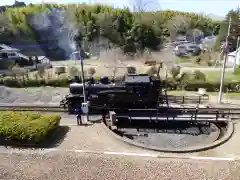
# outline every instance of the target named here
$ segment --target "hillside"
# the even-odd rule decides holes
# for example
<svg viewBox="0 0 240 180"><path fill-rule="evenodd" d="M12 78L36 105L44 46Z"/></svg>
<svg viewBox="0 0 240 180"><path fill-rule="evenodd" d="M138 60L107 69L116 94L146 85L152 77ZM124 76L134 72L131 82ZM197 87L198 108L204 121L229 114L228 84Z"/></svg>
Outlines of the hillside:
<svg viewBox="0 0 240 180"><path fill-rule="evenodd" d="M21 49L20 44L24 49L28 44L28 49L41 48L51 59L64 59L69 58L70 54L79 47L87 51L90 49L98 49L99 43L103 48L115 46L120 47L126 53L134 53L148 48L154 50L158 50L166 37L174 37L177 33L185 34L190 32L195 29L202 31L205 35L218 34L220 22L192 13L187 13L176 11L160 11L152 13L148 12L138 13L133 13L126 9L115 9L111 6L97 5L89 5L83 4L78 6L74 5L59 5L45 4L43 5L31 5L26 7L6 9L0 16L0 22L2 26L0 37L1 43L18 45ZM29 45L37 43L40 46L34 47Z"/></svg>

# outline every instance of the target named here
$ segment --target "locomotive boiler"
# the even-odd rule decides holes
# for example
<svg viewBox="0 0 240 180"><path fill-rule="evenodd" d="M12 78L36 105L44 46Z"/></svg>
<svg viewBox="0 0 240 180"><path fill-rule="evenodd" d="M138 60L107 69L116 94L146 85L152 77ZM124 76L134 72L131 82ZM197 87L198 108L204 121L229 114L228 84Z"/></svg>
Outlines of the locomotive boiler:
<svg viewBox="0 0 240 180"><path fill-rule="evenodd" d="M161 83L160 79L152 76L144 75L146 74L140 75L132 74L134 75L126 75L122 82L109 82L108 77L102 78L100 82L96 82L93 78L85 84L85 89L86 99L89 103L89 113L100 112L107 110L135 109L150 108L155 108L161 101L161 90ZM82 102L84 101L83 90L83 84L78 82L74 82L69 85L69 94L62 100L61 105L68 109L68 113L76 113L76 111L80 111Z"/></svg>

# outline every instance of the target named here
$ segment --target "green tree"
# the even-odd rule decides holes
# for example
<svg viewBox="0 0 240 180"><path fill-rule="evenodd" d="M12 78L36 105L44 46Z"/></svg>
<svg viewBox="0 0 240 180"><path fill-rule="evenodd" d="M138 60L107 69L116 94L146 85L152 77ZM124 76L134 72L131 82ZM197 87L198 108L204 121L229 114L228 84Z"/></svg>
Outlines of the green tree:
<svg viewBox="0 0 240 180"><path fill-rule="evenodd" d="M230 51L232 51L236 49L237 41L237 36L240 35L240 25L239 27L240 21L240 8L235 9L237 10L230 10L226 16L224 21L221 23L219 35L219 40L218 40L215 48L218 49L221 43L220 42L224 40L225 40L228 30L228 27L230 18L231 16L232 22L231 30L230 32L229 41L231 44Z"/></svg>

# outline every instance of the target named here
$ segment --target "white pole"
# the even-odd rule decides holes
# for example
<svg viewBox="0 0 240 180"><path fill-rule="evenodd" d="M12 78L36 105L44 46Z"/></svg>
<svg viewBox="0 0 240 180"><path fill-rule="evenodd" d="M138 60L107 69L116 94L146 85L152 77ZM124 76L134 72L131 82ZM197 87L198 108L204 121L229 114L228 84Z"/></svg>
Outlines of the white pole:
<svg viewBox="0 0 240 180"><path fill-rule="evenodd" d="M222 93L224 80L225 70L227 59L228 57L226 53L225 55L223 65L221 75L220 88L219 90L218 103L221 104L222 98ZM227 51L228 47L228 40L230 33L231 25L232 21L231 16L229 20L228 33L226 39L224 48L225 52L229 52Z"/></svg>
<svg viewBox="0 0 240 180"><path fill-rule="evenodd" d="M80 55L81 67L81 76L83 85L83 89L84 103L86 103L86 100L85 87L84 73L83 66L83 58L82 60L80 51L75 51L77 52L73 52L72 55L75 54L73 55L78 54ZM75 57L75 63L76 61L76 55Z"/></svg>

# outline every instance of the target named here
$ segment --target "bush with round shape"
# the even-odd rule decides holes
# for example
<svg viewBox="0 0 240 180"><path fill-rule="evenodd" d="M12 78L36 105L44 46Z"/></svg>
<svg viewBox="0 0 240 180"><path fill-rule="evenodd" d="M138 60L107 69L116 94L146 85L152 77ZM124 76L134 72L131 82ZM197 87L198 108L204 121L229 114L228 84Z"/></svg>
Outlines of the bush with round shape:
<svg viewBox="0 0 240 180"><path fill-rule="evenodd" d="M130 74L136 74L136 68L132 66L128 66L130 67L127 67L127 73Z"/></svg>
<svg viewBox="0 0 240 180"><path fill-rule="evenodd" d="M206 75L202 72L198 70L195 70L192 75L193 75L193 80L202 81L206 81Z"/></svg>
<svg viewBox="0 0 240 180"><path fill-rule="evenodd" d="M96 72L95 68L92 67L88 69L88 74L91 76L93 76Z"/></svg>
<svg viewBox="0 0 240 180"><path fill-rule="evenodd" d="M0 113L0 135L1 139L9 140L24 144L37 144L47 139L48 135L58 128L59 126L60 121L61 117L58 115L39 114L41 113L22 111L23 112L9 111L3 111L1 112Z"/></svg>

